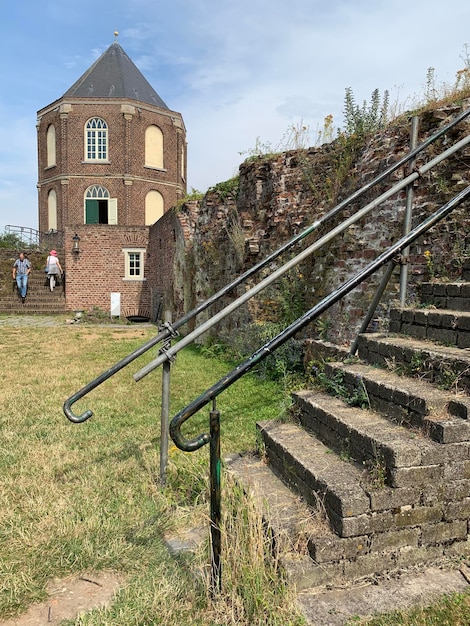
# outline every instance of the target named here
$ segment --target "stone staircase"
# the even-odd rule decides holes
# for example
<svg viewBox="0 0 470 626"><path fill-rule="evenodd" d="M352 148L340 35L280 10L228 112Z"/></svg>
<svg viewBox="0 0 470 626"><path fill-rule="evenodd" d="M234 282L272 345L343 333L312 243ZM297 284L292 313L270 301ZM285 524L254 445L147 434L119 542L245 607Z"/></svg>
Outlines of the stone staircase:
<svg viewBox="0 0 470 626"><path fill-rule="evenodd" d="M311 348L317 362L324 361L324 370L316 376L321 385L293 394L293 420L287 423L267 422L258 424L262 455L234 458L229 465L231 473L262 502L264 514L281 551L284 570L295 581L298 591L350 584L404 570L455 561L470 554L470 307L470 272L465 271L462 283L424 283L420 289L420 307L391 310L389 332L362 334L359 339L358 357L348 358L346 352L326 341L313 341Z"/></svg>
<svg viewBox="0 0 470 626"><path fill-rule="evenodd" d="M29 276L27 298L23 304L17 293L16 282L12 278L12 267L17 256L16 251L1 250L0 259L0 313L13 315L22 314L65 314L65 284L58 284L51 293L44 271L47 253L37 251L31 252L27 255L32 264L32 270ZM61 251L57 250L61 259Z"/></svg>

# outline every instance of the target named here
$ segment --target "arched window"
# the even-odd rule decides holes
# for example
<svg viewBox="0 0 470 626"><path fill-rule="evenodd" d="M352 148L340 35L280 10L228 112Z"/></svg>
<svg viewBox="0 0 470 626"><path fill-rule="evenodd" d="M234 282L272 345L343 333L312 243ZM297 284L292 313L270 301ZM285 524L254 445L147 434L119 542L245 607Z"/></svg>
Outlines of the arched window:
<svg viewBox="0 0 470 626"><path fill-rule="evenodd" d="M106 188L99 185L95 185L88 188L85 193L85 224L117 224L117 203L116 199L111 199Z"/></svg>
<svg viewBox="0 0 470 626"><path fill-rule="evenodd" d="M85 160L102 161L108 159L108 130L106 122L100 118L92 118L86 123L85 132Z"/></svg>
<svg viewBox="0 0 470 626"><path fill-rule="evenodd" d="M57 198L55 190L51 189L48 194L47 198L48 208L48 230L57 230Z"/></svg>
<svg viewBox="0 0 470 626"><path fill-rule="evenodd" d="M56 165L56 137L55 128L51 123L47 129L46 143L47 147L47 167L50 167Z"/></svg>
<svg viewBox="0 0 470 626"><path fill-rule="evenodd" d="M162 195L156 190L153 190L148 192L145 198L145 225L149 226L155 223L159 219L163 216L164 212L164 200Z"/></svg>
<svg viewBox="0 0 470 626"><path fill-rule="evenodd" d="M145 165L154 168L163 169L164 165L163 160L163 134L160 128L154 125L150 125L146 130L145 135Z"/></svg>

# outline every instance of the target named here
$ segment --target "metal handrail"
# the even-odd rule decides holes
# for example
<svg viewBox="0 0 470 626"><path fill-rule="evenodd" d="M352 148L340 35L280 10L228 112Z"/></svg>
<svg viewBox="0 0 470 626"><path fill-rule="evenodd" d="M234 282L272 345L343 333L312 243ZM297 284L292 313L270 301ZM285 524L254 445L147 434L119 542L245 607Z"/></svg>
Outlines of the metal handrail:
<svg viewBox="0 0 470 626"><path fill-rule="evenodd" d="M331 240L365 216L384 201L419 178L449 156L470 143L470 134L409 175L327 233L304 250L250 289L183 338L170 349L161 354L155 359L134 374L134 379L138 381L169 359L173 359L179 351L191 343L201 335L209 330L224 318L266 287L274 282Z"/></svg>
<svg viewBox="0 0 470 626"><path fill-rule="evenodd" d="M14 225L5 225L5 233L16 236L23 241L22 242L34 245L38 245L40 232L36 229L30 227L26 227Z"/></svg>
<svg viewBox="0 0 470 626"><path fill-rule="evenodd" d="M90 409L77 416L72 410L72 405L78 401L112 376L159 343L177 335L180 328L249 278L274 261L280 256L336 215L350 204L357 200L397 170L412 160L421 152L468 116L470 112L470 108L461 113L448 124L431 136L361 188L334 207L323 216L257 264L180 318L171 325L167 324L156 336L128 355L91 381L70 397L64 402L63 409L67 418L74 423L82 423L94 415ZM136 374L138 380L168 359L172 359L174 354L166 349L157 364L154 361L150 370L145 368ZM261 289L249 291L251 297L267 285L263 280ZM232 311L224 309L226 316ZM206 326L197 336L206 331ZM286 272L293 266L290 264ZM412 180L416 180L418 173ZM189 345L187 341L183 345Z"/></svg>
<svg viewBox="0 0 470 626"><path fill-rule="evenodd" d="M170 422L170 434L176 446L185 452L192 452L210 443L210 503L211 565L210 586L212 593L220 592L222 580L221 549L221 471L220 412L216 407L216 397L252 369L275 350L282 345L353 289L374 273L379 267L388 262L389 266L385 274L391 273L393 267L398 261L399 253L411 245L410 244L470 197L470 185L451 200L385 251L365 268L350 279L259 349L178 413ZM200 409L211 401L213 405L209 419L209 433L203 433L192 439L186 439L181 432L182 425Z"/></svg>
<svg viewBox="0 0 470 626"><path fill-rule="evenodd" d="M56 230L45 231L40 231L33 228L14 225L5 225L5 233L16 236L20 241L18 242L27 245L45 249L51 245L57 247L62 247L64 244L64 232Z"/></svg>
<svg viewBox="0 0 470 626"><path fill-rule="evenodd" d="M308 311L254 353L178 413L173 418L170 424L170 434L176 446L184 451L192 452L210 442L210 434L204 433L190 440L185 439L181 433L181 425L204 406L215 399L219 394L252 369L274 351L352 290L378 270L381 266L393 260L399 253L470 197L470 185L463 190L429 217L391 246L361 271L351 278Z"/></svg>

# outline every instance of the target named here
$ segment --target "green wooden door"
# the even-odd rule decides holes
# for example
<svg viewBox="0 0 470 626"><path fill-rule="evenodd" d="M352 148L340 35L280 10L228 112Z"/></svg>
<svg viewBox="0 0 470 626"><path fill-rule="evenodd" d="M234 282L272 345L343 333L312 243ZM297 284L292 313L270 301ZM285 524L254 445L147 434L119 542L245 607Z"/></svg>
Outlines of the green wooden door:
<svg viewBox="0 0 470 626"><path fill-rule="evenodd" d="M86 207L85 224L99 224L99 203L97 199L86 199Z"/></svg>

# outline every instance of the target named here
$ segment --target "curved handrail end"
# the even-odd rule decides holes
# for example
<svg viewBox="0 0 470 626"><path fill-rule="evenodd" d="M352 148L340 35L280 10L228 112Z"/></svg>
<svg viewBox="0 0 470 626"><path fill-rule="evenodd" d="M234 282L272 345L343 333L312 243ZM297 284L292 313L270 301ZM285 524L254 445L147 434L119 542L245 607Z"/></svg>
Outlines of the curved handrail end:
<svg viewBox="0 0 470 626"><path fill-rule="evenodd" d="M178 415L170 423L170 427L169 429L171 438L177 447L181 450L187 452L193 452L197 450L210 442L210 433L205 433L201 434L197 437L191 440L186 439L181 432L181 428L182 422Z"/></svg>
<svg viewBox="0 0 470 626"><path fill-rule="evenodd" d="M80 415L75 415L72 410L71 406L73 398L68 398L64 403L63 407L63 411L66 417L73 423L80 423L84 422L93 416L93 412L91 410L87 410Z"/></svg>

